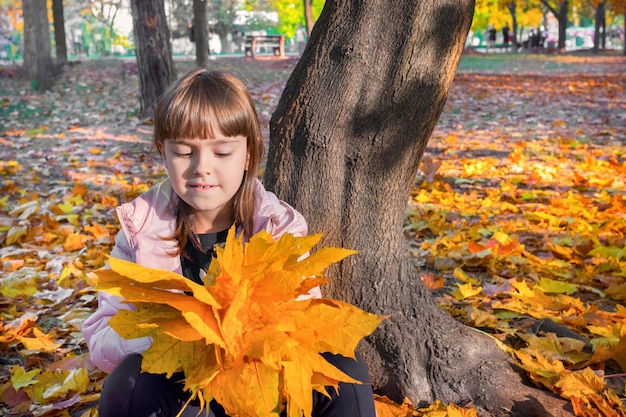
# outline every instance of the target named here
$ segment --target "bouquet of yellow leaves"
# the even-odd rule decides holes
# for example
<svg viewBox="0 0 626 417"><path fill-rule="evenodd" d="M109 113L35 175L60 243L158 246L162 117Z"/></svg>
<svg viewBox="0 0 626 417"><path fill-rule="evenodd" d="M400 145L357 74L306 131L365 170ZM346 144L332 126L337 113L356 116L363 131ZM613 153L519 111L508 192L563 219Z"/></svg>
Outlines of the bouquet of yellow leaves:
<svg viewBox="0 0 626 417"><path fill-rule="evenodd" d="M261 231L244 244L231 228L224 247L219 248L208 272L205 285L200 285L176 273L144 267L131 262L110 258L110 269L97 271L98 289L124 298L136 306L136 311L123 310L110 320L110 325L124 338L151 336L154 344L143 354L143 371L170 376L181 369L185 376L185 389L204 406L214 399L223 406L229 415L245 417L278 416L286 406L288 417L311 416L313 389L326 394L325 385L337 388L339 382L359 383L326 361L319 353L326 352L352 357L359 341L375 330L383 318L363 311L347 303L329 299L295 300L327 280L318 277L328 266L356 252L347 249L324 248L304 257L320 239L321 235L297 237L287 234L275 242L271 235Z"/></svg>

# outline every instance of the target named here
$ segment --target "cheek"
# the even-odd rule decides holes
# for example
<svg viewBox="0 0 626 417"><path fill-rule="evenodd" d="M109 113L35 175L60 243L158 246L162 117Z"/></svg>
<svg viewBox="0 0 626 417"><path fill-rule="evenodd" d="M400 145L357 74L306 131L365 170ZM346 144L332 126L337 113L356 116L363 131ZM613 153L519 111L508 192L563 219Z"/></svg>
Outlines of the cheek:
<svg viewBox="0 0 626 417"><path fill-rule="evenodd" d="M170 158L165 160L165 166L167 171L169 175L182 175L189 167L189 162L183 159L177 158Z"/></svg>

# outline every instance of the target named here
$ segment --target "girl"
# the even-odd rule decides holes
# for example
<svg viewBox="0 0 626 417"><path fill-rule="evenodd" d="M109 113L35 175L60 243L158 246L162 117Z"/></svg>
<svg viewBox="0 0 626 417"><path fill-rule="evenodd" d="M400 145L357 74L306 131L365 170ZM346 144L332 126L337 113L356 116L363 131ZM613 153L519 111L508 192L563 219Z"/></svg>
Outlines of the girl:
<svg viewBox="0 0 626 417"><path fill-rule="evenodd" d="M252 98L243 83L234 76L199 68L182 77L160 99L155 110L154 143L164 161L168 178L136 199L117 208L121 226L111 256L147 266L176 272L200 284L213 255L214 245L225 241L228 229L234 224L246 240L261 230L271 232L276 239L286 232L300 237L307 233L307 225L301 214L263 187L256 175L264 151L259 121ZM120 298L100 292L97 311L84 322L83 329L93 363L109 374L104 383L99 404L99 417L169 417L177 415L190 396L182 390L182 374L171 377L141 372L141 353L151 346L151 338L122 339L107 323L121 309L133 308ZM358 361L335 355L323 354L328 361L363 384L341 384L339 397L331 388L329 397L313 392L313 415L317 417L375 416L373 397L366 365L359 357ZM210 405L211 413L217 416L226 416L222 407L214 401ZM182 415L197 415L200 408L192 403ZM318 289L312 296L320 296Z"/></svg>

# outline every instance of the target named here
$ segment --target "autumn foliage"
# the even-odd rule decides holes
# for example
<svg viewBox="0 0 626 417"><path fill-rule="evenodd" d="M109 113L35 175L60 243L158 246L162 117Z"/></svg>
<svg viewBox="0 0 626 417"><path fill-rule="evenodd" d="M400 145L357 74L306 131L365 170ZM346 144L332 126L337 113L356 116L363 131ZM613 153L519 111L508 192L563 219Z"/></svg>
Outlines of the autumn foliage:
<svg viewBox="0 0 626 417"><path fill-rule="evenodd" d="M343 302L327 299L296 300L308 295L309 291L325 281L320 277L324 269L354 252L345 249L324 248L305 256L320 239L321 235L298 237L286 234L275 243L271 235L261 232L244 244L231 228L224 248L219 248L209 270L205 285L199 285L175 273L142 267L134 263L110 258L110 269L99 270L97 288L123 297L134 304L136 311L123 310L110 320L111 326L125 338L152 336L153 344L144 354L143 371L171 375L182 368L185 376L185 387L204 404L214 399L223 406L229 415L246 416L277 416L285 406L289 417L311 416L312 408L312 389L325 393L327 385L339 389L338 382L359 383L327 362L319 353L328 352L352 358L359 340L372 332L382 319Z"/></svg>
<svg viewBox="0 0 626 417"><path fill-rule="evenodd" d="M405 236L416 268L441 307L463 323L493 337L534 385L568 399L573 416L625 416L626 301L626 145L626 60L616 57L495 55L463 58L440 121L429 143L405 213ZM137 75L118 62L79 63L62 75L57 87L45 94L28 93L29 86L16 78L0 77L4 94L0 102L0 246L0 416L93 417L105 374L92 367L81 331L82 322L95 310L97 302L91 273L105 264L119 226L114 209L120 202L129 201L165 175L150 146L150 127L132 118ZM245 62L216 58L212 67L247 74L265 128L294 62ZM476 411L457 404L396 404L384 398L376 398L379 417L472 416Z"/></svg>

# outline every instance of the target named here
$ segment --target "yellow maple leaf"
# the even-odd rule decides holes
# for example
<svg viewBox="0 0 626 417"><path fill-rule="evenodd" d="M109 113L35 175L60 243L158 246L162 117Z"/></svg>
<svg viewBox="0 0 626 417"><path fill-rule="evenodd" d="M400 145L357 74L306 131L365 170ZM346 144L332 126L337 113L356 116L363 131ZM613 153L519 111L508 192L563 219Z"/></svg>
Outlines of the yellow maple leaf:
<svg viewBox="0 0 626 417"><path fill-rule="evenodd" d="M570 295L578 292L578 287L574 284L569 283L550 279L542 277L538 285L541 288L547 293L562 293Z"/></svg>
<svg viewBox="0 0 626 417"><path fill-rule="evenodd" d="M610 348L610 350L612 357L618 364L623 372L626 372L626 324L621 326L619 341L618 343Z"/></svg>
<svg viewBox="0 0 626 417"><path fill-rule="evenodd" d="M477 417L478 415L476 408L466 408L459 406L455 404L449 404L447 407L448 417Z"/></svg>
<svg viewBox="0 0 626 417"><path fill-rule="evenodd" d="M518 365L528 372L529 377L536 385L545 387L551 389L558 380L561 374L566 371L564 366L560 360L553 360L545 357L535 350L532 354L519 351L514 351L515 356L519 359L520 363Z"/></svg>
<svg viewBox="0 0 626 417"><path fill-rule="evenodd" d="M21 388L26 387L32 385L36 383L36 376L41 373L41 369L34 369L30 371L26 371L23 367L19 366L15 366L11 368L11 374L10 380L13 387L17 390Z"/></svg>
<svg viewBox="0 0 626 417"><path fill-rule="evenodd" d="M98 271L97 289L121 296L135 305L136 311L120 311L109 323L124 338L151 336L154 344L144 353L143 371L170 375L181 369L185 372L185 389L205 403L215 398L230 415L249 416L276 416L286 407L287 417L311 416L313 391L326 392L328 386L338 387L339 382L359 383L326 361L320 354L326 352L352 357L359 341L375 330L384 318L363 311L347 303L330 299L297 299L325 281L320 275L330 265L356 252L347 249L325 248L311 253L311 249L320 241L321 235L297 237L287 234L276 241L267 232L260 232L245 243L230 229L225 245L216 249L216 257L209 268L205 285L199 285L176 273L148 268L130 262L110 258L110 269Z"/></svg>
<svg viewBox="0 0 626 417"><path fill-rule="evenodd" d="M601 394L606 384L604 381L589 368L585 368L582 370L563 374L555 384L554 386L563 397L570 398L574 396L583 398L588 395L593 394Z"/></svg>
<svg viewBox="0 0 626 417"><path fill-rule="evenodd" d="M571 401L574 413L577 416L585 416L593 417L597 416L608 417L623 417L624 415L622 402L618 395L610 390L605 390L600 394L592 393L585 396L583 398L575 396L571 397Z"/></svg>
<svg viewBox="0 0 626 417"><path fill-rule="evenodd" d="M436 399L429 407L423 408L418 409L417 416L422 417L477 417L477 410L474 408L465 408L452 404L447 405L447 406L440 401Z"/></svg>
<svg viewBox="0 0 626 417"><path fill-rule="evenodd" d="M94 224L96 225L89 226L85 226L84 229L89 232L99 240L109 235L107 228L99 224Z"/></svg>
<svg viewBox="0 0 626 417"><path fill-rule="evenodd" d="M558 337L553 333L548 333L544 336L538 336L531 334L526 334L520 333L519 336L527 342L528 346L525 350L531 353L536 351L548 358L552 360L558 360L572 364L577 364L589 360L592 356L592 352L584 352L585 343L582 341L565 337Z"/></svg>
<svg viewBox="0 0 626 417"><path fill-rule="evenodd" d="M4 277L0 278L0 295L7 297L14 297L21 295L32 296L38 292L38 277L39 269L31 267L22 267L16 271L6 274Z"/></svg>
<svg viewBox="0 0 626 417"><path fill-rule="evenodd" d="M79 250L85 247L85 242L90 239L90 236L79 233L70 233L66 238L66 240L63 245L63 248L67 251L74 251Z"/></svg>
<svg viewBox="0 0 626 417"><path fill-rule="evenodd" d="M409 399L406 397L401 405L384 396L374 395L374 396L377 417L413 417L417 414L413 405Z"/></svg>
<svg viewBox="0 0 626 417"><path fill-rule="evenodd" d="M470 297L480 294L482 290L482 286L475 287L470 283L465 284L456 284L458 288L451 292L451 295L458 300L463 300Z"/></svg>
<svg viewBox="0 0 626 417"><path fill-rule="evenodd" d="M33 333L32 337L23 336L19 336L15 337L24 345L25 349L30 351L49 352L53 352L61 345L57 341L56 335L55 331L51 331L50 333L46 334L42 332L39 328L33 327L32 331Z"/></svg>
<svg viewBox="0 0 626 417"><path fill-rule="evenodd" d="M40 404L49 404L63 398L69 393L82 392L86 392L89 381L89 373L87 369L83 368L69 370L45 370L38 375L36 383L26 388L25 390L31 398Z"/></svg>

